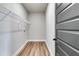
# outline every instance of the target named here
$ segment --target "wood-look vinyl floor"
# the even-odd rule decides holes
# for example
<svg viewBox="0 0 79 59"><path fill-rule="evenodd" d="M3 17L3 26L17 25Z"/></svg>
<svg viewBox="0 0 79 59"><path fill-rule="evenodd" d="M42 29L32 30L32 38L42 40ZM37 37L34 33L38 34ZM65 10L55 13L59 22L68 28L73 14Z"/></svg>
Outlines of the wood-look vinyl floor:
<svg viewBox="0 0 79 59"><path fill-rule="evenodd" d="M50 54L48 49L45 43L46 42L28 42L24 48L17 56L49 56Z"/></svg>

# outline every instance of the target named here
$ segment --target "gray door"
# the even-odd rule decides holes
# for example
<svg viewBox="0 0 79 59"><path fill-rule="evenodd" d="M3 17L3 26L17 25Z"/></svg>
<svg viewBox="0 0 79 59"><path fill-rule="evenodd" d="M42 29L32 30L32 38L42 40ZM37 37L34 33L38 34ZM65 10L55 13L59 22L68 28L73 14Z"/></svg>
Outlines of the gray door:
<svg viewBox="0 0 79 59"><path fill-rule="evenodd" d="M55 55L58 56L79 56L79 3L56 3L56 51Z"/></svg>

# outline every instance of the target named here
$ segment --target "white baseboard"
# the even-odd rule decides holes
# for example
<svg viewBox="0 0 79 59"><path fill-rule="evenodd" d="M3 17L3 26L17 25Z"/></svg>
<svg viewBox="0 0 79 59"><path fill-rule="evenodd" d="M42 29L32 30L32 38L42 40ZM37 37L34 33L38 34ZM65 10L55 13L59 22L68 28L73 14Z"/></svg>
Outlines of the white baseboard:
<svg viewBox="0 0 79 59"><path fill-rule="evenodd" d="M47 40L41 39L30 39L27 41L45 41Z"/></svg>
<svg viewBox="0 0 79 59"><path fill-rule="evenodd" d="M46 44L50 53L50 56L52 56L52 54L47 42L46 43Z"/></svg>
<svg viewBox="0 0 79 59"><path fill-rule="evenodd" d="M14 56L16 56L25 46L28 41L24 41L26 42L22 45L21 46L13 55Z"/></svg>
<svg viewBox="0 0 79 59"><path fill-rule="evenodd" d="M50 53L50 56L55 56L55 53L53 53L51 48L49 46L46 40L46 44Z"/></svg>

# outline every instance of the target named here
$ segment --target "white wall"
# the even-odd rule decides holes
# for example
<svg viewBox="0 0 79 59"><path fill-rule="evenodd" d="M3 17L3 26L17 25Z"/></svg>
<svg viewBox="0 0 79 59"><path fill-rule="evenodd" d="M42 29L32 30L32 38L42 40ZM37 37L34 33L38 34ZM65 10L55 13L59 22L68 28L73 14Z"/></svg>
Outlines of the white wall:
<svg viewBox="0 0 79 59"><path fill-rule="evenodd" d="M51 55L55 55L55 41L54 43L53 38L55 38L55 4L53 3L52 3L48 4L48 5L46 13L46 37L47 41L46 42L50 51Z"/></svg>
<svg viewBox="0 0 79 59"><path fill-rule="evenodd" d="M22 5L23 4L17 3L1 3L0 5L7 8L9 10L14 13L16 13L16 14L24 19L27 19L27 12ZM22 10L23 10L23 11L22 12Z"/></svg>
<svg viewBox="0 0 79 59"><path fill-rule="evenodd" d="M31 23L29 31L29 40L42 40L46 39L45 30L47 29L45 28L46 26L45 22L46 24L45 20L46 22L45 18L45 14L43 13L30 13L29 15L29 19Z"/></svg>
<svg viewBox="0 0 79 59"><path fill-rule="evenodd" d="M27 39L27 31L25 32L23 31L27 29L25 29L27 25L27 24L24 23L24 20L29 20L27 18L28 14L24 9L21 4L13 3L15 4L10 3L12 4L7 3L9 4L5 3L7 4L0 4L0 8L2 5L3 7L4 8L0 9L0 15L4 16L4 17L0 19L0 55L12 55L24 44ZM10 11L10 14L9 12L5 14L4 12L7 11L5 12ZM5 11L3 10L6 9Z"/></svg>

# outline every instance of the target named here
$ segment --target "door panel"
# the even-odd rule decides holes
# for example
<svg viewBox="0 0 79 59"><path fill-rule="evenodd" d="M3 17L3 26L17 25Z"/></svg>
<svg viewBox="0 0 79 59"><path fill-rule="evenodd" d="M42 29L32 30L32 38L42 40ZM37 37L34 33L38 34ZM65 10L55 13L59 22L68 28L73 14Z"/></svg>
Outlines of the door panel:
<svg viewBox="0 0 79 59"><path fill-rule="evenodd" d="M71 46L60 40L58 40L57 43L66 53L66 55L75 56L79 56L79 51L74 48Z"/></svg>
<svg viewBox="0 0 79 59"><path fill-rule="evenodd" d="M66 8L66 7L71 4L68 3L64 3L66 4L62 4L59 8L57 8L56 12L57 10L56 15Z"/></svg>
<svg viewBox="0 0 79 59"><path fill-rule="evenodd" d="M57 29L61 29L72 30L79 30L79 18L72 20L58 24L56 27Z"/></svg>
<svg viewBox="0 0 79 59"><path fill-rule="evenodd" d="M58 8L62 3L57 3L56 7Z"/></svg>
<svg viewBox="0 0 79 59"><path fill-rule="evenodd" d="M78 32L68 31L62 31L60 30L56 33L58 33L57 37L63 40L64 41L65 41L74 46L78 49L79 49L79 33Z"/></svg>
<svg viewBox="0 0 79 59"><path fill-rule="evenodd" d="M58 18L57 22L62 22L63 21L64 22L66 20L71 20L75 18L79 15L79 4L78 3L76 4L72 4L69 6L63 11L58 15L57 16L57 20Z"/></svg>
<svg viewBox="0 0 79 59"><path fill-rule="evenodd" d="M65 54L62 50L60 46L57 46L57 55L66 56Z"/></svg>
<svg viewBox="0 0 79 59"><path fill-rule="evenodd" d="M56 40L54 41L56 41L55 45L56 43L56 49L55 47L56 51L55 55L58 56L79 56L79 3L73 3L75 4L71 3L73 4L69 3L62 3L62 5L57 8L56 9L56 28L55 26L56 30Z"/></svg>

